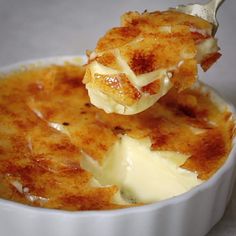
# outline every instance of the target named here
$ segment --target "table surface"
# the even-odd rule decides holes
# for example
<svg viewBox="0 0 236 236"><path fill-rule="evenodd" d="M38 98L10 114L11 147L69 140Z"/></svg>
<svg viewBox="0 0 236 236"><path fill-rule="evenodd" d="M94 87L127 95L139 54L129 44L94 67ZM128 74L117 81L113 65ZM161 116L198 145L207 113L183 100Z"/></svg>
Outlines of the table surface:
<svg viewBox="0 0 236 236"><path fill-rule="evenodd" d="M179 4L193 3L195 1L187 0L170 1L152 0L121 0L117 1L105 0L87 0L85 1L77 0L0 0L0 67L6 65L25 60L46 57L51 57L63 55L75 55L84 54L86 49L93 49L98 38L104 34L106 30L119 24L119 16L126 11L133 10L143 11L146 9L150 11L159 10L163 10L171 6L175 6ZM236 16L235 12L236 6L236 1L232 0L227 0L218 11L218 19L220 26L217 35L223 56L211 70L205 74L200 72L201 79L215 88L227 99L236 105L236 81L234 77L234 71L236 64L236 49L235 45L236 31ZM236 236L236 186L235 186L232 198L223 218L206 236ZM206 1L199 0L200 4Z"/></svg>

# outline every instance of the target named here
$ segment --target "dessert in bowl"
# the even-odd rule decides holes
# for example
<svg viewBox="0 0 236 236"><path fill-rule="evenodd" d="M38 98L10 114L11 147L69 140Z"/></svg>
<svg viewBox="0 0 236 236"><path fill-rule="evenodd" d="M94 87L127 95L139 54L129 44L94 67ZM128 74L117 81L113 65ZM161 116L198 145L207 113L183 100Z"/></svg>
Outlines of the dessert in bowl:
<svg viewBox="0 0 236 236"><path fill-rule="evenodd" d="M62 234L77 235L94 235L98 233L106 235L129 235L134 233L142 235L156 235L157 231L164 235L203 235L220 219L229 200L233 185L235 173L235 149L231 149L233 144L234 124L233 116L234 108L222 99L211 89L204 85L200 84L180 94L173 90L147 111L131 116L108 114L90 104L88 95L82 83L84 68L78 66L78 57L64 57L23 63L2 69L1 96L1 197L9 200L1 200L2 228L4 235L11 235L15 233L41 235L46 232L51 235L58 235L58 228ZM153 199L152 185L147 182L147 171L152 172L139 157L141 164L137 164L132 154L136 150L146 154L144 158L166 158L168 168L186 175L196 183L192 189L186 188L184 192L172 192L172 197L163 194L163 190L156 193L159 198ZM127 166L109 167L114 171L109 173L102 163L117 155L106 155L106 144L114 154L117 147L124 153L129 153L124 147L128 145L132 150L128 157L136 168L133 173L139 181L144 181L143 191L130 181L125 181L124 177L118 178L123 173L132 181L132 173L127 175ZM165 155L163 151L174 151L178 148L186 149L195 141L200 147L193 145L191 150L199 154L192 158L188 155ZM98 174L96 162L105 169L105 175ZM164 135L170 141L161 143L158 135ZM193 141L189 134L202 137ZM145 172L134 172L140 169L140 165L144 167ZM158 169L159 163L151 162L151 166L156 165ZM113 182L106 182L108 175ZM128 160L121 156L123 163ZM150 151L150 141L154 145ZM161 187L166 180L162 178ZM154 147L158 143L158 150ZM157 153L152 156L150 152ZM96 161L91 163L91 158ZM125 192L128 185L129 191ZM11 222L10 226L5 222ZM118 171L117 175L112 175Z"/></svg>
<svg viewBox="0 0 236 236"><path fill-rule="evenodd" d="M1 180L0 197L1 215L3 219L1 227L4 235L40 235L44 234L55 235L133 235L203 235L221 218L231 193L235 175L234 132L234 109L211 89L196 80L196 67L199 62L205 70L220 56L216 41L211 35L210 23L178 13L165 12L161 13L156 12L151 14L129 13L123 17L123 27L111 30L98 44L98 52L88 52L89 62L74 57L47 59L15 65L1 69L0 96L0 115L1 119L0 134L0 172ZM116 46L107 49L107 42L113 42ZM150 23L154 22L155 31L150 32ZM160 52L163 56L163 62L155 59L161 59ZM94 107L91 102L105 110ZM106 114L113 111L119 114ZM178 24L172 24L173 18ZM136 61L133 68L131 61ZM159 20L153 22L152 17ZM142 53L136 54L136 49ZM129 42L124 41L131 38Z"/></svg>

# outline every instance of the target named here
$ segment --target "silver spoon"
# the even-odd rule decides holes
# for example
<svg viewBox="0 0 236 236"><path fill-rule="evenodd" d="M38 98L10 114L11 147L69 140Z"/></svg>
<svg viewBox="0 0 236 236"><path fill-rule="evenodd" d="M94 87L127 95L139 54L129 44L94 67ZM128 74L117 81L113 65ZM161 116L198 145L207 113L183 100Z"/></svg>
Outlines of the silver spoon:
<svg viewBox="0 0 236 236"><path fill-rule="evenodd" d="M218 9L224 1L225 0L211 0L207 3L202 5L200 4L182 5L180 5L175 8L170 8L170 10L172 10L185 13L190 15L197 16L204 19L213 24L213 28L212 35L214 36L217 30L219 25L217 20L216 17L217 11Z"/></svg>

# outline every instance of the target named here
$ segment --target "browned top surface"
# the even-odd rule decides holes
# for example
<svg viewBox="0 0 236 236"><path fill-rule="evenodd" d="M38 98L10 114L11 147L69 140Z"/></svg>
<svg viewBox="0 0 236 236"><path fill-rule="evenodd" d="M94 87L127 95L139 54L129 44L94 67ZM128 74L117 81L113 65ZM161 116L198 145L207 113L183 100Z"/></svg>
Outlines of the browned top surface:
<svg viewBox="0 0 236 236"><path fill-rule="evenodd" d="M192 156L184 165L188 169L197 171L202 179L207 179L222 165L230 150L234 127L231 119L231 114L227 111L220 113L207 96L203 96L197 91L186 90L181 93L177 93L173 90L151 108L137 115L127 116L106 113L91 105L86 91L81 81L84 73L83 69L68 64L63 67L54 66L43 69L33 69L29 71L18 72L8 76L0 81L0 197L36 206L61 209L74 210L110 209L122 207L111 203L112 197L117 190L115 186L103 188L90 187L89 182L91 175L80 167L81 150L88 154L101 163L105 154L121 134L127 134L135 138L150 136L152 140L154 150L175 150ZM64 127L63 133L52 127L54 122ZM194 134L195 128L202 129L198 134Z"/></svg>
<svg viewBox="0 0 236 236"><path fill-rule="evenodd" d="M124 14L121 18L121 26L110 29L104 36L99 39L95 51L96 55L90 58L89 63L98 62L104 66L116 70L105 77L98 73L93 74L89 65L88 67L84 82L94 89L98 90L114 100L118 103L127 106L133 105L140 100L143 94L158 94L161 88L158 84L158 78L154 83L150 83L141 88L135 87L135 85L127 82L129 79L126 71L120 67L120 58L136 76L143 75L158 70L163 69L172 73L171 81L176 89L180 91L191 86L196 81L198 73L196 64L200 63L204 71L208 70L216 61L221 55L218 51L213 53L206 54L201 61L197 61L197 45L205 40L213 37L211 34L212 25L208 22L198 17L172 11L167 11L161 12L157 11L155 12L145 12L141 14L137 12L129 12ZM109 82L110 80L118 80L119 89ZM135 79L144 79L144 77L138 78ZM125 89L123 85L125 82Z"/></svg>
<svg viewBox="0 0 236 236"><path fill-rule="evenodd" d="M205 20L196 16L194 16L186 14L179 12L171 11L167 11L159 12L161 11L149 12L145 11L144 13L134 12L130 11L122 15L121 20L121 25L126 27L131 26L136 26L139 28L144 28L151 25L152 27L161 26L165 26L169 25L173 26L178 25L183 25L198 29L211 30L212 28L212 24Z"/></svg>

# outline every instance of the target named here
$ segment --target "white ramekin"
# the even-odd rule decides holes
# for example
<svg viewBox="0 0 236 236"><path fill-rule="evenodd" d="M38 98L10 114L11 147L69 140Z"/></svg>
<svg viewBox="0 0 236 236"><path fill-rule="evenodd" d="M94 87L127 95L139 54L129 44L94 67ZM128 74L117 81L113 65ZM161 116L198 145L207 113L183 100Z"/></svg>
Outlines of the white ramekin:
<svg viewBox="0 0 236 236"><path fill-rule="evenodd" d="M235 180L236 172L236 149L234 144L234 146L225 164L207 181L188 192L179 196L152 204L138 207L124 209L103 211L93 211L71 212L31 207L14 202L0 199L0 236L7 236L96 236L100 235L105 236L188 236L203 236L218 222L223 215L227 204L230 198ZM53 64L62 64L66 61L70 61L74 63L79 63L78 57L71 56L67 56L23 62L9 66L0 69L0 73L6 73L21 68L28 67L28 65L39 65L43 66ZM226 102L233 113L236 114L234 107ZM211 88L210 90L212 94L219 97ZM232 141L235 144L236 138Z"/></svg>

